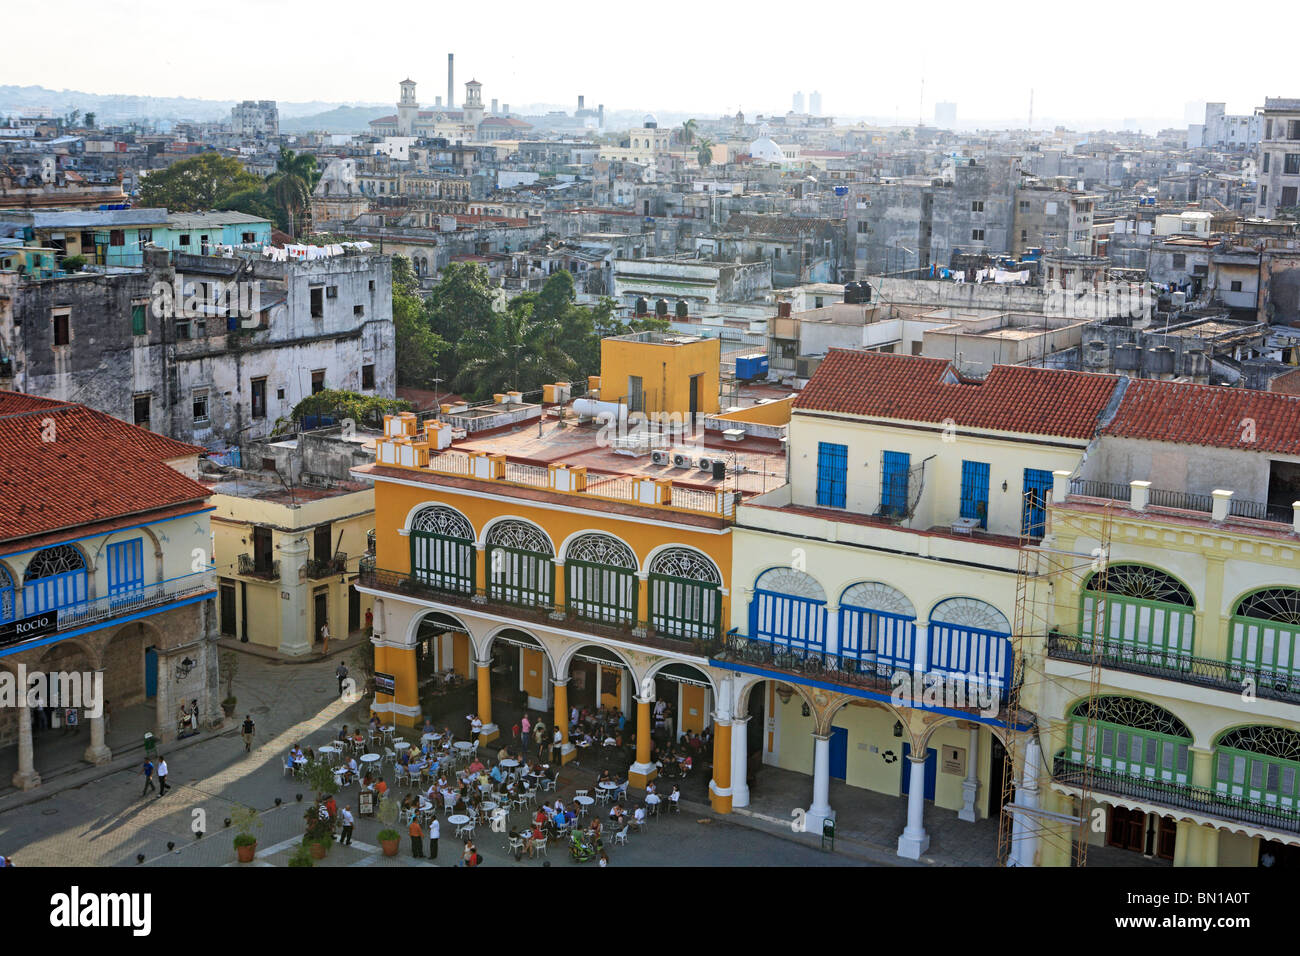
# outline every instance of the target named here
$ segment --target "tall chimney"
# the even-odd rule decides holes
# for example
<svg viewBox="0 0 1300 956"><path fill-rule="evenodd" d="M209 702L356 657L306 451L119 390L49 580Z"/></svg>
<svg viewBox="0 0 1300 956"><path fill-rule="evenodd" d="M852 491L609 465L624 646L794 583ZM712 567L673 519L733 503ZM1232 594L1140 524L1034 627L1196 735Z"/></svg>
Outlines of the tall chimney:
<svg viewBox="0 0 1300 956"><path fill-rule="evenodd" d="M578 99L578 110L580 111L584 109L584 96L579 94Z"/></svg>
<svg viewBox="0 0 1300 956"><path fill-rule="evenodd" d="M509 105L507 102L502 105L502 114L508 117L510 112Z"/></svg>
<svg viewBox="0 0 1300 956"><path fill-rule="evenodd" d="M454 108L455 104L454 99L454 54L448 53L448 60L447 99L447 108Z"/></svg>
<svg viewBox="0 0 1300 956"><path fill-rule="evenodd" d="M604 108L605 110L604 104L599 104L598 109L598 121L599 127L603 129L605 125Z"/></svg>
<svg viewBox="0 0 1300 956"><path fill-rule="evenodd" d="M435 107L442 107L442 96L435 96Z"/></svg>
<svg viewBox="0 0 1300 956"><path fill-rule="evenodd" d="M496 97L491 100L491 111L492 115L496 115L498 112L498 101Z"/></svg>

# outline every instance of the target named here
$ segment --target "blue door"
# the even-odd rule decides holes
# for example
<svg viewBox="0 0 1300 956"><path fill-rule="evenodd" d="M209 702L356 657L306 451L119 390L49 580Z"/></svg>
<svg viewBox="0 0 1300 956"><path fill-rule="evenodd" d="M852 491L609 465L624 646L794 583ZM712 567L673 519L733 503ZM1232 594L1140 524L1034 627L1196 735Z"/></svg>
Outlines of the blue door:
<svg viewBox="0 0 1300 956"><path fill-rule="evenodd" d="M924 788L924 799L934 801L937 776L937 751L933 748L928 748L925 765ZM907 742L903 746L902 777L902 794L906 795L910 792L911 765L907 758L910 752L910 746Z"/></svg>
<svg viewBox="0 0 1300 956"><path fill-rule="evenodd" d="M847 445L819 441L818 452L817 506L844 508L846 504L847 462Z"/></svg>
<svg viewBox="0 0 1300 956"><path fill-rule="evenodd" d="M142 538L110 544L107 549L107 564L109 591L110 597L119 599L129 597L143 589L143 557Z"/></svg>
<svg viewBox="0 0 1300 956"><path fill-rule="evenodd" d="M1022 515L1022 534L1032 537L1043 537L1045 530L1046 504L1052 488L1052 475L1050 471L1025 468L1024 472L1023 485L1024 501Z"/></svg>
<svg viewBox="0 0 1300 956"><path fill-rule="evenodd" d="M981 528L986 529L989 491L989 463L963 460L962 467L961 500L960 517L977 519Z"/></svg>
<svg viewBox="0 0 1300 956"><path fill-rule="evenodd" d="M882 460L881 514L899 516L907 513L908 503L908 484L910 468L910 454L898 452L884 451Z"/></svg>
<svg viewBox="0 0 1300 956"><path fill-rule="evenodd" d="M155 647L147 647L145 653L145 664L146 672L145 676L146 698L155 698L157 689L157 655Z"/></svg>
<svg viewBox="0 0 1300 956"><path fill-rule="evenodd" d="M847 768L847 732L845 728L832 726L829 744L830 777L834 779L845 780Z"/></svg>

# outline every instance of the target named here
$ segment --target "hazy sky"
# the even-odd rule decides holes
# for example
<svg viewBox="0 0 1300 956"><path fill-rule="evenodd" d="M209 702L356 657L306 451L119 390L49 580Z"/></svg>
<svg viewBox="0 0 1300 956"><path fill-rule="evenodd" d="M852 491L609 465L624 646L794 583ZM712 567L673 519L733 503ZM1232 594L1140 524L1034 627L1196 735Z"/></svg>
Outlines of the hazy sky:
<svg viewBox="0 0 1300 956"><path fill-rule="evenodd" d="M416 3L264 0L65 0L55 8L29 1L5 5L6 54L0 62L0 83L111 93L208 98L393 102L398 80L410 75L423 105L446 92L446 53L456 53L457 103L470 77L483 83L484 102L575 104L578 93L611 109L657 109L713 115L743 107L747 115L788 111L794 90L822 92L824 114L933 119L935 101L956 101L959 121L1027 118L1032 86L1035 118L1075 119L1161 117L1181 125L1188 101L1223 100L1231 112L1249 112L1267 96L1300 96L1300 76L1284 51L1254 56L1270 24L1300 23L1294 4L1267 1L1250 7L1250 26L1216 37L1214 27L1182 6L1138 0L1001 6L948 3L910 4L740 2L580 3Z"/></svg>

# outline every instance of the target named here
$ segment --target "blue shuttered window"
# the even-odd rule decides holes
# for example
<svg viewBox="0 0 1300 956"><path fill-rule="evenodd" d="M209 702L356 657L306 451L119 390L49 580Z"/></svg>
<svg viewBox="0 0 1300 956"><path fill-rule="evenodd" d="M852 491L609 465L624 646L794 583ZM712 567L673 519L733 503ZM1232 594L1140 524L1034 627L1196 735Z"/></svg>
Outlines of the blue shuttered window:
<svg viewBox="0 0 1300 956"><path fill-rule="evenodd" d="M847 445L819 441L818 450L817 506L842 508L846 507L847 461Z"/></svg>
<svg viewBox="0 0 1300 956"><path fill-rule="evenodd" d="M110 596L124 596L143 589L143 543L141 538L110 544L107 548L107 566L109 590Z"/></svg>
<svg viewBox="0 0 1300 956"><path fill-rule="evenodd" d="M1022 515L1022 533L1028 536L1042 538L1045 532L1046 506L1051 492L1053 480L1051 471L1025 468L1024 472L1023 485L1024 501Z"/></svg>
<svg viewBox="0 0 1300 956"><path fill-rule="evenodd" d="M978 695L980 688L991 687L999 699L1005 699L1010 672L1010 646L1009 635L977 628L945 623L931 623L929 630L929 671L942 674L946 679L964 682L967 695Z"/></svg>
<svg viewBox="0 0 1300 956"><path fill-rule="evenodd" d="M989 488L989 473L990 467L988 463L972 461L963 461L962 466L961 499L960 517L978 519L982 528L987 529L987 519Z"/></svg>
<svg viewBox="0 0 1300 956"><path fill-rule="evenodd" d="M908 508L908 483L910 468L910 454L884 450L882 463L881 513L888 515L904 515Z"/></svg>
<svg viewBox="0 0 1300 956"><path fill-rule="evenodd" d="M774 643L782 649L804 654L821 654L825 652L825 638L826 618L825 602L778 593L756 588L750 607L751 618L750 627L751 636Z"/></svg>

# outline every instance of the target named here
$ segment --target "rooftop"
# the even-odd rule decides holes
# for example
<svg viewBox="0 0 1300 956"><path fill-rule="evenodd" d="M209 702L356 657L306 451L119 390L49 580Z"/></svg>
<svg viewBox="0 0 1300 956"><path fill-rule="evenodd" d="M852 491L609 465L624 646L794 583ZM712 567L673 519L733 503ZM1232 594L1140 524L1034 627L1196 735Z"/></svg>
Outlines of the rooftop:
<svg viewBox="0 0 1300 956"><path fill-rule="evenodd" d="M1138 379L1129 382L1114 418L1101 432L1106 435L1154 441L1226 448L1264 453L1300 455L1300 397L1240 388Z"/></svg>

